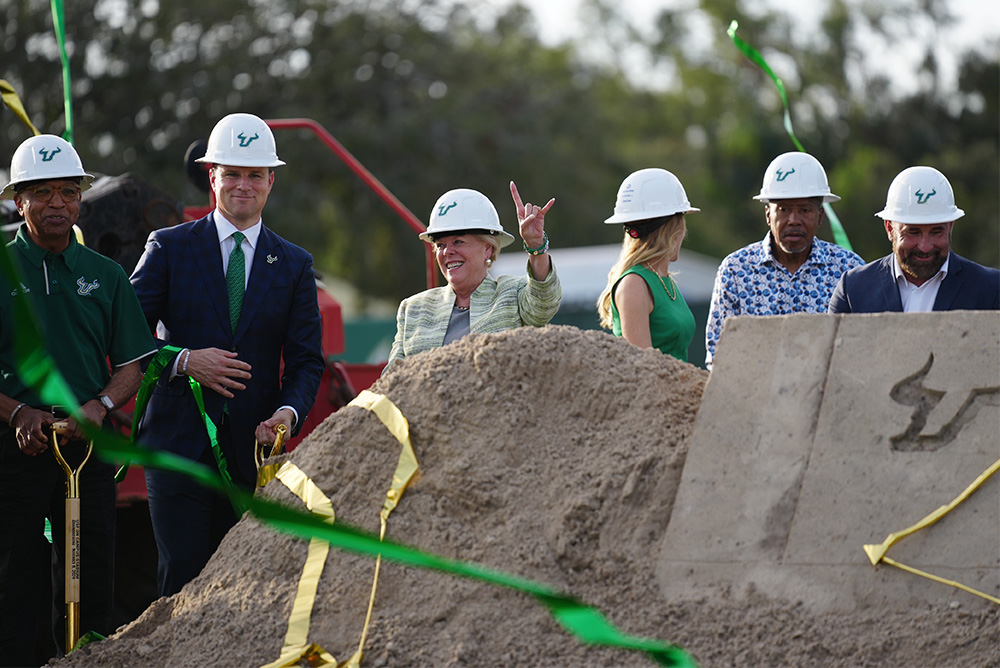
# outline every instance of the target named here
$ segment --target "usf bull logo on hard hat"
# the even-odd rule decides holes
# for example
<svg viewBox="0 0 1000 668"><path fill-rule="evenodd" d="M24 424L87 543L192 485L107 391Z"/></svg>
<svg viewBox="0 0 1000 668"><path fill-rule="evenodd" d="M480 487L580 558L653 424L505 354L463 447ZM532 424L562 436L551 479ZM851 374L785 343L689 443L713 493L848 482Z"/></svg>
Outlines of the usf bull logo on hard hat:
<svg viewBox="0 0 1000 668"><path fill-rule="evenodd" d="M240 147L246 148L250 143L259 138L259 134L256 134L252 137L247 137L242 133L237 136L240 140Z"/></svg>
<svg viewBox="0 0 1000 668"><path fill-rule="evenodd" d="M63 150L59 147L53 151L43 148L39 150L39 153L42 157L42 162L48 162L52 161L55 156Z"/></svg>
<svg viewBox="0 0 1000 668"><path fill-rule="evenodd" d="M928 199L936 194L936 189L927 194L922 193L918 190L915 194L917 198L917 204L923 204L927 203Z"/></svg>

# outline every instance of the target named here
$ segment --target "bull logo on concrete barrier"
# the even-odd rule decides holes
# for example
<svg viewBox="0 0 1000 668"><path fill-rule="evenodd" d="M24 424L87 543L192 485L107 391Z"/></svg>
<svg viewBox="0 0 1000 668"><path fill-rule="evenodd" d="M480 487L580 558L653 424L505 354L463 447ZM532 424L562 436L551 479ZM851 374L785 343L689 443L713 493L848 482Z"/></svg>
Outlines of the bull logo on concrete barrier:
<svg viewBox="0 0 1000 668"><path fill-rule="evenodd" d="M899 404L913 406L910 423L905 431L890 438L892 450L908 452L917 451L936 451L953 441L965 425L972 421L985 406L1000 406L1000 387L973 388L951 419L935 434L922 434L923 429L926 425L930 414L945 396L946 392L927 387L923 384L934 363L934 356L932 352L926 363L920 370L898 382L890 392L890 397Z"/></svg>

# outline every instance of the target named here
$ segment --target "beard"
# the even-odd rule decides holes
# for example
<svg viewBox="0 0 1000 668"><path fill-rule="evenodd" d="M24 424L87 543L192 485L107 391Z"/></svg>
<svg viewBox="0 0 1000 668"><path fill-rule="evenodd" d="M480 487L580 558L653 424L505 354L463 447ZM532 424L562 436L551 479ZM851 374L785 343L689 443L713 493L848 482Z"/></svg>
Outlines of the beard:
<svg viewBox="0 0 1000 668"><path fill-rule="evenodd" d="M928 257L918 257L917 250L905 250L895 244L894 252L900 266L905 273L921 281L926 281L938 273L947 258L947 253L936 247Z"/></svg>

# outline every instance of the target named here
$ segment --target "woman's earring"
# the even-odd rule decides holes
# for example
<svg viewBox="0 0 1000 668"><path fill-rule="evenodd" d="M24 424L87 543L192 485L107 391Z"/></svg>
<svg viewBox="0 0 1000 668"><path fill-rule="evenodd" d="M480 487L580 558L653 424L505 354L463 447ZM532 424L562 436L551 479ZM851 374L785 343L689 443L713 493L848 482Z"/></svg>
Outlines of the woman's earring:
<svg viewBox="0 0 1000 668"><path fill-rule="evenodd" d="M486 261L486 265L489 269L493 263L493 261L491 258L487 258Z"/></svg>

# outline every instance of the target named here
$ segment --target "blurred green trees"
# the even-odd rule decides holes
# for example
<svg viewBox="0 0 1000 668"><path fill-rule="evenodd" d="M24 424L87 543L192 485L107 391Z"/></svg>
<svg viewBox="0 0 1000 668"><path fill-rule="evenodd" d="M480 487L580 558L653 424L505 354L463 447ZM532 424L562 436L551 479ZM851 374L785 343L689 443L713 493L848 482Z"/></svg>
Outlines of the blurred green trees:
<svg viewBox="0 0 1000 668"><path fill-rule="evenodd" d="M623 56L596 64L574 46L546 47L530 12L517 4L486 21L479 3L286 0L99 0L93 3L66 3L66 26L72 71L75 142L88 170L111 174L130 171L195 206L208 198L186 181L183 157L190 142L206 138L216 119L236 110L271 118L313 118L324 126L422 220L439 194L453 187L474 187L492 197L509 232L516 227L507 184L514 179L528 201L558 200L547 225L554 247L618 242L620 230L604 224L623 176L639 168L660 165L678 174L700 214L689 222L688 248L719 257L764 235L760 205L753 202L765 167L775 155L794 148L782 128L779 97L770 80L731 45L725 31L732 19L740 20L740 35L766 57L786 83L798 138L827 168L834 191L844 199L834 206L856 250L868 261L889 252L878 218L892 176L911 164L931 164L947 174L967 215L955 228L956 251L992 267L1000 263L999 44L969 45L961 63L958 92L942 92L933 49L902 76L920 76L918 92L894 97L890 79L861 66L870 48L864 34L909 41L912 25L945 25L948 4L932 0L907 13L896 4L874 9L831 0L820 23L821 35L805 35L788 16L734 0L699 0L688 9L662 11L654 26L632 27L608 0L587 0L590 45ZM264 217L267 224L313 253L320 271L344 278L369 295L398 299L425 287L423 244L391 211L307 131L282 131L277 137L282 167ZM61 70L47 0L0 0L0 76L17 88L32 120L42 131L60 134L64 128ZM623 72L625 46L671 74L666 85L651 89L632 84ZM5 107L0 132L0 165L29 133Z"/></svg>

